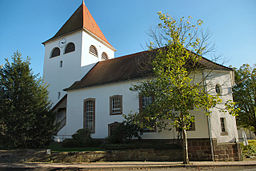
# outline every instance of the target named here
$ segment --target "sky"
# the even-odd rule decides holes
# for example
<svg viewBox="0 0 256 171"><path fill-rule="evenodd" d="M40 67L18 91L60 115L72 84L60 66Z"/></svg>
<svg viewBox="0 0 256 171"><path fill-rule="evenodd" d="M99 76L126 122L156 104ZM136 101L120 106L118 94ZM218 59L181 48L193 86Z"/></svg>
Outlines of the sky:
<svg viewBox="0 0 256 171"><path fill-rule="evenodd" d="M125 55L145 50L147 49L146 45L151 39L149 35L151 29L155 27L160 21L156 12L162 11L176 18L191 16L195 19L202 19L204 22L203 28L211 35L210 43L215 44L215 55L223 57L219 63L224 63L225 66L231 66L239 67L243 64L247 63L251 65L256 64L256 55L255 51L256 47L256 0L174 0L85 0L86 5L107 39L116 49L115 57L119 57ZM44 48L42 42L52 37L62 26L81 4L83 0L0 0L0 65L5 63L5 58L10 58L17 50L25 57L29 56L31 59L31 66L34 73L42 76L43 70Z"/></svg>

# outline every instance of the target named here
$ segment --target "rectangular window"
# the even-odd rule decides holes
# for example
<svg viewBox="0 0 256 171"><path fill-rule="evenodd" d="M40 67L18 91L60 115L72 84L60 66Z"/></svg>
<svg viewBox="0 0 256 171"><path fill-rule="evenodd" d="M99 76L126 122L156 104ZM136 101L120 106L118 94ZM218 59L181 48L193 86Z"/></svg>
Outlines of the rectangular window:
<svg viewBox="0 0 256 171"><path fill-rule="evenodd" d="M118 130L118 128L120 124L121 123L115 122L108 125L108 136L110 136L114 134L116 130L117 132Z"/></svg>
<svg viewBox="0 0 256 171"><path fill-rule="evenodd" d="M191 119L194 121L190 121L189 127L188 127L187 131L195 131L195 116L191 116ZM179 129L176 125L176 131L181 132L182 130L180 127ZM178 119L177 117L176 119ZM188 126L188 125L187 124L187 126Z"/></svg>
<svg viewBox="0 0 256 171"><path fill-rule="evenodd" d="M225 125L225 119L224 118L220 118L221 126L221 132L226 132Z"/></svg>
<svg viewBox="0 0 256 171"><path fill-rule="evenodd" d="M140 96L139 99L139 110L142 111L144 110L142 109L145 109L148 105L152 104L153 100L153 99L150 95L149 97L145 96Z"/></svg>
<svg viewBox="0 0 256 171"><path fill-rule="evenodd" d="M221 135L227 135L226 127L226 123L224 122L226 122L224 117L221 117L220 120L221 131Z"/></svg>
<svg viewBox="0 0 256 171"><path fill-rule="evenodd" d="M60 99L61 93L62 92L58 92L58 99Z"/></svg>
<svg viewBox="0 0 256 171"><path fill-rule="evenodd" d="M63 66L63 61L60 61L60 68L64 67Z"/></svg>
<svg viewBox="0 0 256 171"><path fill-rule="evenodd" d="M110 115L118 115L122 114L122 96L120 95L114 95L116 96L111 96L110 99Z"/></svg>
<svg viewBox="0 0 256 171"><path fill-rule="evenodd" d="M140 94L139 99L139 111L142 112L148 105L152 104L153 100L153 97L151 96L141 96ZM143 132L156 132L156 127L154 128L145 128L144 127Z"/></svg>
<svg viewBox="0 0 256 171"><path fill-rule="evenodd" d="M86 129L88 129L92 132L90 133L95 133L95 99L93 99L89 98L91 99L86 99L84 102L84 128Z"/></svg>
<svg viewBox="0 0 256 171"><path fill-rule="evenodd" d="M60 108L57 110L56 117L56 122L55 120L56 124L59 124L58 131L62 129L66 124L66 108Z"/></svg>
<svg viewBox="0 0 256 171"><path fill-rule="evenodd" d="M191 120L190 125L190 127L189 125L188 131L195 131L195 116L191 116L191 117L193 121L193 123Z"/></svg>

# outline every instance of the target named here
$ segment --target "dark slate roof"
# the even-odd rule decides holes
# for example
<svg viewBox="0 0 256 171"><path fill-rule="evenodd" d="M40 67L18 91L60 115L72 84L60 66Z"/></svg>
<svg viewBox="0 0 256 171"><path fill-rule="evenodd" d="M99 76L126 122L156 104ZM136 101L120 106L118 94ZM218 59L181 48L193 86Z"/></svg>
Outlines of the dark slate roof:
<svg viewBox="0 0 256 171"><path fill-rule="evenodd" d="M65 91L79 89L99 85L128 80L139 78L148 77L153 75L152 67L148 60L150 55L154 55L154 51L144 51L137 53L128 55L116 58L98 62L81 80L76 82L68 88L64 89ZM199 63L206 68L217 70L225 70L230 71L232 69L216 63L204 58Z"/></svg>

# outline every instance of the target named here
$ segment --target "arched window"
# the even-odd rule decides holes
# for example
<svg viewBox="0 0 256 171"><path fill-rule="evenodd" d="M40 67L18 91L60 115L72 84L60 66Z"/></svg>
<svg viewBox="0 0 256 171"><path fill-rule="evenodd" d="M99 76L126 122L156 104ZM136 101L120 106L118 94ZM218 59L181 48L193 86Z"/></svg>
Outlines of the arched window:
<svg viewBox="0 0 256 171"><path fill-rule="evenodd" d="M84 100L84 114L83 127L86 129L88 129L92 132L90 133L95 133L95 99L93 98L89 98Z"/></svg>
<svg viewBox="0 0 256 171"><path fill-rule="evenodd" d="M221 95L222 92L221 87L218 83L217 85L216 83L215 90L217 94L217 95Z"/></svg>
<svg viewBox="0 0 256 171"><path fill-rule="evenodd" d="M103 52L101 58L101 60L107 60L108 58L108 57L107 53Z"/></svg>
<svg viewBox="0 0 256 171"><path fill-rule="evenodd" d="M70 42L71 43L68 43L65 49L65 53L64 51L65 54L71 52L75 51L75 47L74 43Z"/></svg>
<svg viewBox="0 0 256 171"><path fill-rule="evenodd" d="M60 55L60 49L57 47L55 47L52 51L51 56L52 57L50 58L55 57Z"/></svg>
<svg viewBox="0 0 256 171"><path fill-rule="evenodd" d="M97 57L98 57L98 53L96 47L92 45L91 44L89 51L90 53Z"/></svg>

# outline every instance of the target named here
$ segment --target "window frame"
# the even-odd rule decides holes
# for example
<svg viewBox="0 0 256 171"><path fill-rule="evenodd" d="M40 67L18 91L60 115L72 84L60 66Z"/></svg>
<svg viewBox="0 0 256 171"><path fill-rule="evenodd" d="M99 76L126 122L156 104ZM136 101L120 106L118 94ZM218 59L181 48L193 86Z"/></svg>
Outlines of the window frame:
<svg viewBox="0 0 256 171"><path fill-rule="evenodd" d="M64 52L64 54L70 53L75 51L75 44L73 42L69 42L65 47ZM72 49L72 50L67 52L67 49L69 45L73 45L74 49Z"/></svg>
<svg viewBox="0 0 256 171"><path fill-rule="evenodd" d="M195 131L195 120L196 122L195 118L197 118L193 115L190 117L193 117L194 122L192 122L191 120L189 129L186 130L188 131Z"/></svg>
<svg viewBox="0 0 256 171"><path fill-rule="evenodd" d="M123 101L122 103L123 99L122 101L122 95L112 95L114 96L110 96L109 100L110 108L110 115L121 115L123 112ZM113 100L116 98L118 98L120 102L120 108L119 106L120 110L119 112L113 112L113 104L112 106L113 102Z"/></svg>
<svg viewBox="0 0 256 171"><path fill-rule="evenodd" d="M67 111L65 107L63 108L58 108L57 111L55 118L56 118L55 121L56 124L59 124L59 128L57 128L59 132L66 124L67 116L67 112L66 114ZM60 120L58 116L60 116L61 113L62 115L62 111L64 113L64 117Z"/></svg>
<svg viewBox="0 0 256 171"><path fill-rule="evenodd" d="M222 95L222 88L220 84L216 84L215 87L215 93L220 96ZM219 89L219 93L218 91Z"/></svg>
<svg viewBox="0 0 256 171"><path fill-rule="evenodd" d="M97 46L91 45L89 48L89 53L95 56L96 57L98 57L98 51L96 47ZM95 53L91 51L92 47L95 51Z"/></svg>
<svg viewBox="0 0 256 171"><path fill-rule="evenodd" d="M58 47L54 47L51 52L50 58L54 58L55 57L60 56L60 48ZM59 52L57 55L53 56L53 54L55 50L58 50Z"/></svg>
<svg viewBox="0 0 256 171"><path fill-rule="evenodd" d="M63 66L63 61L61 59L59 67L62 68Z"/></svg>
<svg viewBox="0 0 256 171"><path fill-rule="evenodd" d="M223 136L228 135L226 123L226 118L224 117L220 117L220 123L221 135Z"/></svg>
<svg viewBox="0 0 256 171"><path fill-rule="evenodd" d="M109 59L109 58L106 52L103 52L101 56L101 60L104 61ZM107 56L105 57L107 58L103 58L103 55Z"/></svg>
<svg viewBox="0 0 256 171"><path fill-rule="evenodd" d="M146 97L146 98L151 97L151 105L153 103L154 99L154 97L152 96L144 96L140 94L139 97L139 112L142 112L144 108L143 107L143 98ZM143 128L143 133L157 132L155 131L157 131L156 126L153 128Z"/></svg>
<svg viewBox="0 0 256 171"><path fill-rule="evenodd" d="M83 108L83 128L86 129L90 130L92 132L90 133L95 133L95 98L86 98L88 99L84 99ZM93 113L92 120L93 118L92 123L92 130L88 128L90 127L87 126L87 107L86 103L90 101L93 102L93 107L92 111L93 109L92 113L93 111L92 115Z"/></svg>
<svg viewBox="0 0 256 171"><path fill-rule="evenodd" d="M122 123L118 122L115 122L108 124L108 136L109 136L113 135L110 133L114 133L112 132L115 128L116 130L116 126L117 127ZM112 131L112 129L113 129L113 130Z"/></svg>

